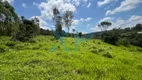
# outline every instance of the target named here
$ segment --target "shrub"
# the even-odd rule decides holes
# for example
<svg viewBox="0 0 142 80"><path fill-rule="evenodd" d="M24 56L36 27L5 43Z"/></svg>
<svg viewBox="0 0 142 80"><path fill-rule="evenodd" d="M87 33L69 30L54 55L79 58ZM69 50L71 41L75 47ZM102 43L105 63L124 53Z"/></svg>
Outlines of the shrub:
<svg viewBox="0 0 142 80"><path fill-rule="evenodd" d="M117 30L113 30L108 32L103 33L102 40L105 42L116 45L119 39L118 31Z"/></svg>
<svg viewBox="0 0 142 80"><path fill-rule="evenodd" d="M39 23L34 21L35 20L30 20L25 19L21 20L19 32L17 33L15 33L17 34L13 36L14 41L15 40L18 40L24 42L30 40L30 38L32 38L37 35L38 35L40 30L39 26L40 25L36 23Z"/></svg>
<svg viewBox="0 0 142 80"><path fill-rule="evenodd" d="M98 52L99 51L95 50L90 51L95 54L98 54Z"/></svg>
<svg viewBox="0 0 142 80"><path fill-rule="evenodd" d="M34 45L33 50L37 50L41 48L39 46L35 46Z"/></svg>
<svg viewBox="0 0 142 80"><path fill-rule="evenodd" d="M120 44L128 47L130 45L130 41L126 38L122 39L120 39L118 43Z"/></svg>
<svg viewBox="0 0 142 80"><path fill-rule="evenodd" d="M82 36L82 32L80 32L79 35L80 39Z"/></svg>
<svg viewBox="0 0 142 80"><path fill-rule="evenodd" d="M142 34L138 34L135 36L136 37L131 40L131 44L135 46L139 46L142 47Z"/></svg>
<svg viewBox="0 0 142 80"><path fill-rule="evenodd" d="M102 43L98 42L99 45Z"/></svg>
<svg viewBox="0 0 142 80"><path fill-rule="evenodd" d="M8 47L4 45L0 45L0 53L3 53L7 51L8 49Z"/></svg>
<svg viewBox="0 0 142 80"><path fill-rule="evenodd" d="M103 56L109 58L113 58L112 54L110 52L106 52L108 53L103 54Z"/></svg>
<svg viewBox="0 0 142 80"><path fill-rule="evenodd" d="M7 42L6 45L10 47L16 46L15 45L15 43L11 41L9 42Z"/></svg>
<svg viewBox="0 0 142 80"><path fill-rule="evenodd" d="M37 43L37 40L34 40L32 39L28 41L31 43Z"/></svg>
<svg viewBox="0 0 142 80"><path fill-rule="evenodd" d="M25 46L24 44L17 44L16 46L15 44L15 49L22 50L26 47Z"/></svg>
<svg viewBox="0 0 142 80"><path fill-rule="evenodd" d="M103 49L99 49L98 52L103 52L105 50Z"/></svg>
<svg viewBox="0 0 142 80"><path fill-rule="evenodd" d="M142 48L139 48L138 46L137 51L142 52Z"/></svg>

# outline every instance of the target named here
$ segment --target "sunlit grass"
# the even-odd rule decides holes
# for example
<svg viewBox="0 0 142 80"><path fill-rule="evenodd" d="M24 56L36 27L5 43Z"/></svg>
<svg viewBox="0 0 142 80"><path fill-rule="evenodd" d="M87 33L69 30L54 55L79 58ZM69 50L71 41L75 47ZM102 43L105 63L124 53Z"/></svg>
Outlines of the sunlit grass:
<svg viewBox="0 0 142 80"><path fill-rule="evenodd" d="M10 41L10 37L0 37L0 80L141 80L142 78L142 48L132 46L126 47L120 45L118 46L111 45L95 39L91 40L87 39L62 38L63 42L63 43L54 39L52 36L39 36L28 42L22 43L24 42L16 42Z"/></svg>

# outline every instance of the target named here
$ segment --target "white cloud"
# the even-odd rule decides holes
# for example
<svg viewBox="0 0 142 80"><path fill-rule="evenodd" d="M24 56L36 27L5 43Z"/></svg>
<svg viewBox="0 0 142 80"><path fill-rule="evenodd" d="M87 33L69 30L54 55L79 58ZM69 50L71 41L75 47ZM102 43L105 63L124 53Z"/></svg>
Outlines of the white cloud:
<svg viewBox="0 0 142 80"><path fill-rule="evenodd" d="M7 2L11 3L15 0L1 0L4 1L9 1Z"/></svg>
<svg viewBox="0 0 142 80"><path fill-rule="evenodd" d="M112 22L113 18L111 17L106 17L102 19L98 22L100 23L104 21L111 22Z"/></svg>
<svg viewBox="0 0 142 80"><path fill-rule="evenodd" d="M33 3L33 5L37 5L40 9L41 13L41 16L45 19L51 20L53 16L52 9L56 7L62 12L67 11L65 10L69 10L75 12L76 12L77 7L76 9L76 7L80 6L80 5L85 3L86 5L88 2L88 0L46 0L46 2L43 2L39 4ZM89 7L91 6L91 3L90 3L86 6Z"/></svg>
<svg viewBox="0 0 142 80"><path fill-rule="evenodd" d="M40 4L38 4L34 2L33 1L33 5L38 6Z"/></svg>
<svg viewBox="0 0 142 80"><path fill-rule="evenodd" d="M111 27L107 30L110 30L114 28L122 28L123 29L129 27L134 27L136 24L141 23L142 23L142 16L132 15L134 16L131 16L128 20L124 20L120 18L117 19L116 22L113 22L113 18L109 17L107 17L103 19L102 18L99 22L106 20L104 21L108 20L106 21L110 20L112 22L112 26L109 26ZM91 30L96 32L97 31L101 31L97 25L95 28L91 28Z"/></svg>
<svg viewBox="0 0 142 80"><path fill-rule="evenodd" d="M87 22L93 19L90 17L89 17L85 19L83 18L78 19L80 20L77 19L73 20L72 26L73 25L77 25L78 23Z"/></svg>
<svg viewBox="0 0 142 80"><path fill-rule="evenodd" d="M40 27L41 28L46 29L50 29L48 26L47 22L44 20L39 16L34 16L30 19L36 18L35 17L39 19L40 23L39 21Z"/></svg>
<svg viewBox="0 0 142 80"><path fill-rule="evenodd" d="M142 3L142 0L124 0L126 1L122 1L120 6L116 8L113 10L108 10L106 13L106 15L110 15L120 12L128 11L133 9L137 7L138 4Z"/></svg>
<svg viewBox="0 0 142 80"><path fill-rule="evenodd" d="M81 5L80 4L80 2L78 1L74 4L77 6Z"/></svg>
<svg viewBox="0 0 142 80"><path fill-rule="evenodd" d="M111 2L116 1L118 0L105 0L103 1L99 1L98 0L97 5L100 7Z"/></svg>
<svg viewBox="0 0 142 80"><path fill-rule="evenodd" d="M77 25L80 21L81 20L76 20L78 19L74 20L73 19L72 25Z"/></svg>
<svg viewBox="0 0 142 80"><path fill-rule="evenodd" d="M25 9L26 8L26 4L24 3L22 3L22 5Z"/></svg>
<svg viewBox="0 0 142 80"><path fill-rule="evenodd" d="M142 16L132 15L134 16L132 16L127 20L119 19L114 23L110 29L115 28L120 28L118 27L123 28L132 27L139 23L142 23Z"/></svg>
<svg viewBox="0 0 142 80"><path fill-rule="evenodd" d="M87 6L88 9L91 5L91 4L90 2Z"/></svg>
<svg viewBox="0 0 142 80"><path fill-rule="evenodd" d="M87 18L83 20L88 21L92 20L92 18L90 17Z"/></svg>
<svg viewBox="0 0 142 80"><path fill-rule="evenodd" d="M77 7L83 4L83 3L87 4L88 2L88 0L46 0L46 2L41 2L40 4L34 3L32 4L38 6L39 10L40 8L41 15L39 16L41 23L40 21L41 25L39 26L43 27L46 26L42 24L45 24L46 21L51 21L53 16L53 8L57 7L61 13L61 15L64 11L69 10L73 12L74 14L77 10L76 11L77 8L75 7ZM72 27L73 25L75 29L76 26L74 26L81 22L89 21L93 18L85 18L87 19L82 18L78 20L77 19L73 19Z"/></svg>
<svg viewBox="0 0 142 80"><path fill-rule="evenodd" d="M91 26L89 25L91 24L87 24L87 27Z"/></svg>
<svg viewBox="0 0 142 80"><path fill-rule="evenodd" d="M41 2L43 3L39 4L39 7L41 11L41 16L44 18L51 20L53 16L52 10L55 6L56 7L62 12L67 11L65 10L69 10L75 12L76 11L76 7L70 3L69 2L68 4L69 0L49 0L46 2Z"/></svg>

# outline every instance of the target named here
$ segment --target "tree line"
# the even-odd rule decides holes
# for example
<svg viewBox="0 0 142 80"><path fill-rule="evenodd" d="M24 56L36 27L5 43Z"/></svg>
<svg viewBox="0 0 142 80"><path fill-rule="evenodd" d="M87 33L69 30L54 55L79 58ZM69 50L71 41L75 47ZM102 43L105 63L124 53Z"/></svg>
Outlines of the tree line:
<svg viewBox="0 0 142 80"><path fill-rule="evenodd" d="M117 29L115 28L111 30L107 30L109 31L106 30L113 24L110 22L101 22L98 26L101 30L101 32L94 33L94 38L96 38L100 39L105 42L115 45L119 45L120 44L126 46L132 45L137 46L138 46L142 47L142 24L135 24L137 25L131 28L130 27L122 29L120 28Z"/></svg>

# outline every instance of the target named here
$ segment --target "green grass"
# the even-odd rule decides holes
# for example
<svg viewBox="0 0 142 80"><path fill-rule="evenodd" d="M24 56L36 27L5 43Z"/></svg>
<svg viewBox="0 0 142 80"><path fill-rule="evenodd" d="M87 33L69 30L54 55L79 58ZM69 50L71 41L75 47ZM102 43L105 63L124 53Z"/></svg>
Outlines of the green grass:
<svg viewBox="0 0 142 80"><path fill-rule="evenodd" d="M94 40L80 39L66 38L62 38L63 40L63 44L58 41L53 39L53 37L49 36L39 36L28 42L22 43L24 42L14 42L10 40L10 37L0 37L0 80L142 80L142 48L132 46L126 47L120 45L118 46L111 45L95 39Z"/></svg>

